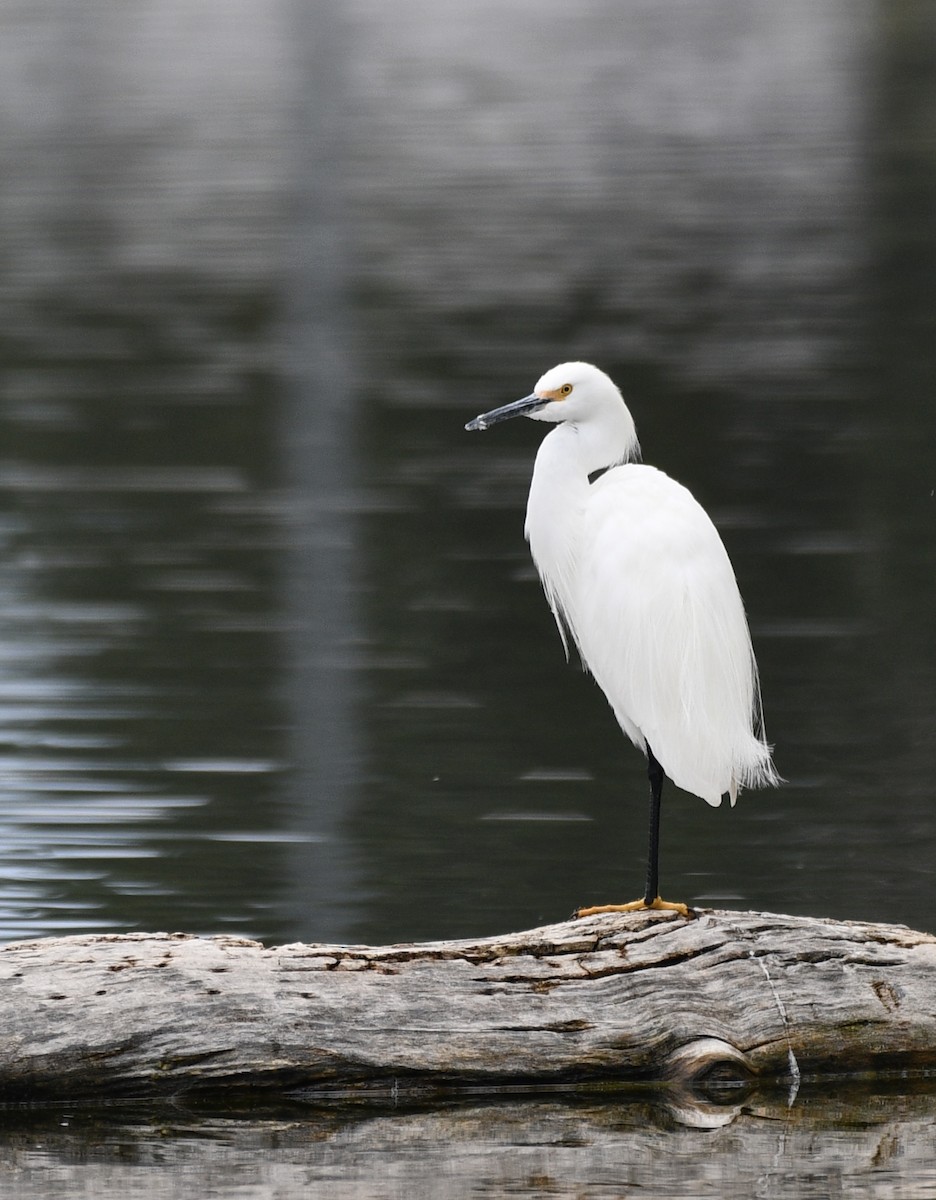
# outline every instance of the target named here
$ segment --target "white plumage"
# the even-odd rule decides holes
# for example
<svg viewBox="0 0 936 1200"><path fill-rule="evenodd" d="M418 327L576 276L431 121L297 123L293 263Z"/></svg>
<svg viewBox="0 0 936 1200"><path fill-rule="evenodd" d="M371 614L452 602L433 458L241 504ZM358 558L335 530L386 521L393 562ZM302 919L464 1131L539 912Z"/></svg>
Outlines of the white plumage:
<svg viewBox="0 0 936 1200"><path fill-rule="evenodd" d="M665 772L678 786L717 806L726 792L734 804L740 786L769 782L770 751L753 730L761 725L754 659L742 604L728 556L713 524L688 490L652 467L629 463L615 468L596 482L590 501L578 515L580 552L567 616L584 660L604 692L625 732L643 751L648 740Z"/></svg>
<svg viewBox="0 0 936 1200"><path fill-rule="evenodd" d="M559 364L542 376L531 396L476 418L466 428L479 429L517 414L556 424L537 452L529 496L525 530L535 564L565 643L567 630L628 737L678 785L717 806L726 793L734 803L740 788L778 783L763 732L756 666L743 606L731 564L716 527L688 490L657 469L641 464L634 422L619 391L607 375L588 363ZM656 854L651 828L651 858ZM655 863L650 866L655 890Z"/></svg>

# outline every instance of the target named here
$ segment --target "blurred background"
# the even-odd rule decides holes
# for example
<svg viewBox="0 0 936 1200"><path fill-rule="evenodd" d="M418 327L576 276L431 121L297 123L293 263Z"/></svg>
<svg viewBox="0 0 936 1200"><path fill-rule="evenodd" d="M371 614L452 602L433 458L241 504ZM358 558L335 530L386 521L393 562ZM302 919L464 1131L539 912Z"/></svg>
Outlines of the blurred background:
<svg viewBox="0 0 936 1200"><path fill-rule="evenodd" d="M0 938L132 928L241 933L266 940L378 941L491 934L567 917L575 905L632 899L644 882L645 770L592 681L564 657L521 536L526 489L541 428L525 421L468 436L465 419L527 393L545 368L572 357L594 360L619 382L636 418L646 460L687 483L723 531L749 611L782 790L747 793L733 812L670 789L663 798L663 893L700 904L936 925L934 536L936 308L936 7L928 0L710 0L475 0L200 0L10 0L0 16L0 87L6 116L0 152Z"/></svg>

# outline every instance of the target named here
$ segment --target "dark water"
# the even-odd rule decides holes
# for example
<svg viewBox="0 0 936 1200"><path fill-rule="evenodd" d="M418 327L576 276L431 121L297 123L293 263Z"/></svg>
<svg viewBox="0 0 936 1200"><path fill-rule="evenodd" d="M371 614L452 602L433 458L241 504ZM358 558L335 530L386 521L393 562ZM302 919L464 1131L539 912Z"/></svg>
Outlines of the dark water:
<svg viewBox="0 0 936 1200"><path fill-rule="evenodd" d="M4 372L0 422L0 937L122 929L230 930L267 940L394 940L492 933L565 917L579 903L631 898L643 881L644 770L590 679L566 664L522 542L522 511L539 428L524 422L469 437L464 419L527 392L544 368L569 357L597 360L625 388L648 460L690 485L724 532L749 610L783 790L748 794L732 813L672 791L664 802L664 891L692 902L936 926L934 769L934 314L936 310L933 13L926 0L767 4L477 2L220 3L46 3L8 7L0 40L7 116L0 175L0 360Z"/></svg>
<svg viewBox="0 0 936 1200"><path fill-rule="evenodd" d="M744 1108L678 1110L646 1100L564 1103L554 1099L519 1104L474 1104L428 1111L267 1113L249 1121L230 1116L194 1115L181 1109L158 1112L114 1110L107 1119L92 1111L61 1111L46 1122L11 1123L4 1141L4 1168L17 1197L33 1199L82 1195L110 1198L231 1196L257 1198L320 1196L343 1200L425 1200L515 1196L612 1199L633 1194L650 1197L777 1197L790 1200L826 1200L829 1196L928 1197L936 1187L936 1162L932 1153L933 1096L850 1094L838 1091L817 1107L805 1100L789 1110L780 1098L760 1100Z"/></svg>

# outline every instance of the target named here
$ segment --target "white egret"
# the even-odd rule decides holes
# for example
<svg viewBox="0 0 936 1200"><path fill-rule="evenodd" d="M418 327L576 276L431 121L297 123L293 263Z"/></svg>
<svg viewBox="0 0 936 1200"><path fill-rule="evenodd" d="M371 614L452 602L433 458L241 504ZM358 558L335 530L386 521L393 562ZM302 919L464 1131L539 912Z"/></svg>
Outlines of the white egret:
<svg viewBox="0 0 936 1200"><path fill-rule="evenodd" d="M519 415L557 425L542 441L535 459L524 532L567 653L570 635L586 667L602 689L627 737L647 755L650 787L650 837L646 887L642 900L579 910L579 915L647 908L675 909L688 917L688 906L660 900L658 882L660 804L664 774L680 787L717 807L726 793L734 806L740 787L773 785L779 782L764 735L757 669L742 601L728 555L713 522L687 489L655 468L642 464L634 422L618 388L605 373L588 363L570 362L554 367L541 377L531 395L474 418L465 429L478 430Z"/></svg>

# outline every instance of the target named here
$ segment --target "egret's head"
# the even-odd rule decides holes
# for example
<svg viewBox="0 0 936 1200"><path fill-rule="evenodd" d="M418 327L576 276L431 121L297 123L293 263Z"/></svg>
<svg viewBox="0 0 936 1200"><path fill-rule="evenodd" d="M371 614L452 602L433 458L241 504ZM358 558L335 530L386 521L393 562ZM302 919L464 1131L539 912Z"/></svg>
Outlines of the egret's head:
<svg viewBox="0 0 936 1200"><path fill-rule="evenodd" d="M480 430L498 422L520 415L552 423L569 422L580 423L599 416L610 409L620 410L625 407L620 391L605 373L593 365L582 362L569 362L553 367L540 378L533 392L527 397L481 415L466 425L467 430Z"/></svg>
<svg viewBox="0 0 936 1200"><path fill-rule="evenodd" d="M559 425L571 431L577 461L586 474L629 461L639 461L640 451L633 419L617 387L606 374L594 366L583 362L562 363L546 372L539 380L533 393L522 399L480 415L465 426L468 431L483 430L496 423L520 415ZM549 445L558 447L557 437L565 447L570 443L567 433L556 430L545 437L540 453Z"/></svg>
<svg viewBox="0 0 936 1200"><path fill-rule="evenodd" d="M533 394L544 401L543 406L528 414L534 419L557 423L565 421L578 422L597 415L609 406L619 407L623 402L620 391L607 374L591 364L582 362L570 362L557 365L545 373L537 383Z"/></svg>

